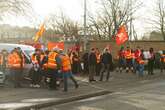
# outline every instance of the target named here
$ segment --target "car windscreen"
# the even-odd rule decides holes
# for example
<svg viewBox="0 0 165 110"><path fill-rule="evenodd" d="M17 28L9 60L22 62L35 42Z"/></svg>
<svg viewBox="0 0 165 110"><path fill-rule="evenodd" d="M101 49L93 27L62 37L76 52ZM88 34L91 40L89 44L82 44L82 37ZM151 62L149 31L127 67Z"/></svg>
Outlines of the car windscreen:
<svg viewBox="0 0 165 110"><path fill-rule="evenodd" d="M27 56L28 54L29 58L34 52L34 50L23 50Z"/></svg>

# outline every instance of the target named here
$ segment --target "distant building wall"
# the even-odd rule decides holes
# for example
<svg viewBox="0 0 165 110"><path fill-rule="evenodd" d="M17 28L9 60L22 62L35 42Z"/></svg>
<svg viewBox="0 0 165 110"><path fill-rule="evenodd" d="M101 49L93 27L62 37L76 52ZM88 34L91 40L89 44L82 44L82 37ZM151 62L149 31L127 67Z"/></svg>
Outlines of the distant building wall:
<svg viewBox="0 0 165 110"><path fill-rule="evenodd" d="M139 46L143 49L145 50L149 50L149 48L153 47L155 51L164 50L165 50L165 41L137 41L133 42L128 42L122 45L126 48L128 46L129 46L133 49L134 49L138 46ZM103 51L104 48L108 45L110 45L111 51L113 56L116 56L121 46L115 45L117 44L113 41L89 41L89 48L96 47L94 48L99 48L101 52L102 51ZM31 40L29 39L24 38L20 39L7 39L3 41L1 39L0 42L4 42L19 43L20 41ZM66 42L65 45L65 50L67 50L69 48L73 47L75 44L75 42ZM82 51L83 49L82 50L83 47L83 42L80 43L81 49Z"/></svg>
<svg viewBox="0 0 165 110"><path fill-rule="evenodd" d="M143 49L146 50L150 50L148 49L152 47L152 49L153 47L155 51L164 50L165 50L165 41L137 41L135 42L128 42L123 45L126 49L127 46L129 46L133 49L134 49L138 46L139 46ZM95 47L99 48L101 51L108 45L110 45L112 54L116 56L118 51L120 48L120 46L116 45L116 43L112 41L90 41L90 46L89 46L90 48Z"/></svg>

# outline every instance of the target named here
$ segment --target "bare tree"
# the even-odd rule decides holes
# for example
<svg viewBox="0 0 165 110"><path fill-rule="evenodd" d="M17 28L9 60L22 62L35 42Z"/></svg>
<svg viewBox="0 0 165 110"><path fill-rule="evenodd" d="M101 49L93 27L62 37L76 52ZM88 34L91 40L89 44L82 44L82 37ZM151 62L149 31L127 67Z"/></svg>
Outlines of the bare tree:
<svg viewBox="0 0 165 110"><path fill-rule="evenodd" d="M164 41L165 39L165 4L164 0L157 0L156 3L156 7L154 12L154 16L152 20L151 18L151 22L154 27L162 34L163 38Z"/></svg>
<svg viewBox="0 0 165 110"><path fill-rule="evenodd" d="M127 23L131 22L130 21L134 20L133 15L140 6L142 3L136 0L101 0L102 9L100 10L103 10L94 17L89 14L89 18L91 22L91 25L97 32L100 39L100 36L104 37L106 39L111 39L116 33L119 27L120 26L124 24L127 26L131 25Z"/></svg>
<svg viewBox="0 0 165 110"><path fill-rule="evenodd" d="M48 27L54 31L54 33L59 34L63 34L67 36L77 36L80 29L80 27L78 23L79 22L76 22L72 20L68 17L62 13L58 16L54 15L51 15L48 21Z"/></svg>
<svg viewBox="0 0 165 110"><path fill-rule="evenodd" d="M0 17L2 20L4 16L7 15L14 15L12 14L19 15L26 15L27 13L25 12L29 11L30 7L31 9L31 5L29 1L30 0L0 0Z"/></svg>

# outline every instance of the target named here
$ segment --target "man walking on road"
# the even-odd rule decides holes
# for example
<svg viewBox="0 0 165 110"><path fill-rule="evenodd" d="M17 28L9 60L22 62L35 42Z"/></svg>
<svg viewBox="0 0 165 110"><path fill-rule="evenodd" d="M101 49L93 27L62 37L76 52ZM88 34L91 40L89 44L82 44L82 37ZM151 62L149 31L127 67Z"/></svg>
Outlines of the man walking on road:
<svg viewBox="0 0 165 110"><path fill-rule="evenodd" d="M109 53L109 49L105 49L105 51L102 56L101 61L102 65L102 69L100 79L100 81L103 81L103 77L105 72L107 71L106 81L110 80L109 79L110 73L110 67L111 69L113 65L112 64L112 56L110 52Z"/></svg>
<svg viewBox="0 0 165 110"><path fill-rule="evenodd" d="M69 56L62 52L60 55L61 63L61 71L64 83L64 92L67 92L68 90L68 78L70 78L73 82L75 84L75 88L78 88L78 84L74 77L73 76L71 66L71 64Z"/></svg>

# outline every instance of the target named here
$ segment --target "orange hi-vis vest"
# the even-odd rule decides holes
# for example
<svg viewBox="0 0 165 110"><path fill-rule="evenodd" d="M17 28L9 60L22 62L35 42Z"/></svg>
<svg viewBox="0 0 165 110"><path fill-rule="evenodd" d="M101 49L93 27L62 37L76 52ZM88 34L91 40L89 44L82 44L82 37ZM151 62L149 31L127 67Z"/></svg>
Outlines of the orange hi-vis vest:
<svg viewBox="0 0 165 110"><path fill-rule="evenodd" d="M31 58L33 64L39 64L38 59L37 61L37 57L34 53ZM41 63L44 57L44 55L40 55L40 61Z"/></svg>
<svg viewBox="0 0 165 110"><path fill-rule="evenodd" d="M63 73L64 72L71 71L71 64L70 59L68 55L62 55L61 57L61 61L62 65L61 65Z"/></svg>
<svg viewBox="0 0 165 110"><path fill-rule="evenodd" d="M96 54L97 62L98 63L102 62L101 61L101 54Z"/></svg>
<svg viewBox="0 0 165 110"><path fill-rule="evenodd" d="M137 61L138 61L139 64L144 64L145 62L140 56Z"/></svg>
<svg viewBox="0 0 165 110"><path fill-rule="evenodd" d="M160 61L165 63L165 54L162 54L161 57Z"/></svg>
<svg viewBox="0 0 165 110"><path fill-rule="evenodd" d="M131 50L126 50L125 55L126 60L127 59L131 59L132 57Z"/></svg>
<svg viewBox="0 0 165 110"><path fill-rule="evenodd" d="M18 53L14 52L10 54L9 53L8 60L8 67L10 68L19 69L23 67L24 67L25 62L23 54L22 56L23 60L22 58L22 62L20 56L19 57ZM22 63L22 64L21 65L21 63Z"/></svg>
<svg viewBox="0 0 165 110"><path fill-rule="evenodd" d="M59 55L55 52L50 52L48 56L48 59L47 68L52 69L56 69L57 68L57 64L55 58L56 60L56 56Z"/></svg>

